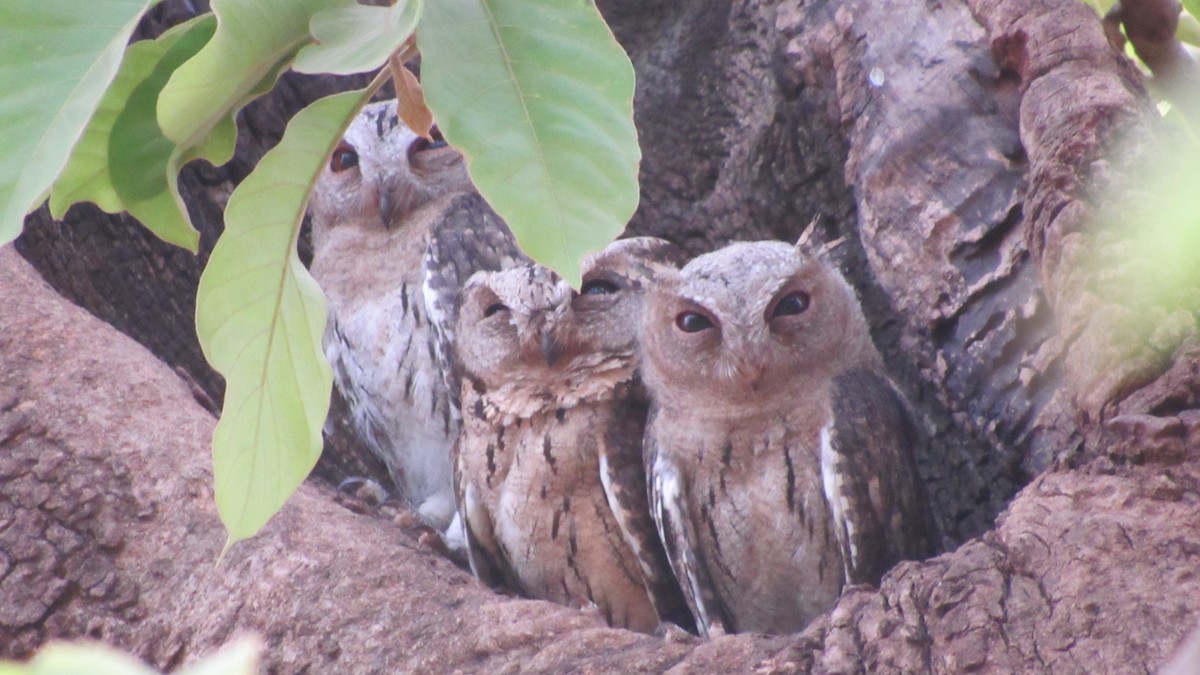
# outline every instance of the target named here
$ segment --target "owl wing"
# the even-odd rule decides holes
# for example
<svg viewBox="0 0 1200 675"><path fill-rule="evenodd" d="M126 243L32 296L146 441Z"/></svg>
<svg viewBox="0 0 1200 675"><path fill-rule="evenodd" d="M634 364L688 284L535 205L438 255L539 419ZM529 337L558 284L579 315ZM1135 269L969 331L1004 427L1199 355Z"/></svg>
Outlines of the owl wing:
<svg viewBox="0 0 1200 675"><path fill-rule="evenodd" d="M649 507L645 465L642 458L642 446L647 409L643 402L624 402L617 407L614 423L605 428L599 439L600 474L608 505L617 520L622 536L634 553L643 575L647 592L661 620L670 622L690 631L695 632L694 622L681 588L673 573Z"/></svg>
<svg viewBox="0 0 1200 675"><path fill-rule="evenodd" d="M821 467L825 493L831 508L848 582L878 584L884 572L901 560L927 557L933 553L934 531L928 502L916 471L913 449L919 436L906 403L886 378L869 370L854 368L835 377L832 390L833 426L828 432L822 434Z"/></svg>
<svg viewBox="0 0 1200 675"><path fill-rule="evenodd" d="M655 411L652 407L648 421L644 443L644 453L649 484L650 509L669 560L701 634L710 638L724 633L727 626L733 629L730 614L716 591L705 562L697 553L699 539L695 530L696 522L688 507L686 478L671 459L665 454L654 424Z"/></svg>
<svg viewBox="0 0 1200 675"><path fill-rule="evenodd" d="M456 503L462 520L469 564L473 575L492 588L508 588L525 596L524 590L510 562L495 537L494 521L485 501L460 461L463 439L461 435L453 446L452 457Z"/></svg>
<svg viewBox="0 0 1200 675"><path fill-rule="evenodd" d="M434 348L443 378L449 390L454 415L460 410L460 373L453 351L453 328L458 315L461 288L472 274L478 271L497 271L530 261L521 251L506 224L477 193L464 193L453 198L434 227L423 261L423 291L426 313L434 334Z"/></svg>

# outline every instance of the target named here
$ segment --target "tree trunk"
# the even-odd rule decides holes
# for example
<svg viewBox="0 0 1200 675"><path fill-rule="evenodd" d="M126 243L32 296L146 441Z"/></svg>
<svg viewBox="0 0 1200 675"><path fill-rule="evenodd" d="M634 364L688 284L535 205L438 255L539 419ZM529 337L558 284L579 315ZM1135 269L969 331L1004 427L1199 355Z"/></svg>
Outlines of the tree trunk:
<svg viewBox="0 0 1200 675"><path fill-rule="evenodd" d="M1104 293L1122 267L1127 242L1096 224L1101 196L1115 194L1139 153L1150 152L1154 114L1133 67L1109 46L1093 10L1075 0L763 2L606 0L600 4L639 73L636 112L643 150L642 203L630 230L669 237L700 253L734 239L793 238L819 214L818 237L847 239L837 253L864 301L877 342L933 439L919 459L948 552L927 562L901 564L876 588L855 587L802 634L788 637L653 638L605 628L594 614L496 596L444 561L424 552L390 521L348 513L317 485L306 485L259 537L237 546L214 568L222 537L212 504L207 450L213 422L172 375L127 341L54 297L12 254L0 255L0 589L0 655L22 656L50 637L94 636L125 647L162 668L182 663L243 629L264 633L273 671L513 670L923 672L1094 672L1156 669L1200 617L1200 352L1195 311L1147 308L1137 295ZM82 231L35 216L18 247L65 294L142 341L169 364L182 366L212 397L220 394L195 345L190 304L200 262L81 208ZM227 191L280 132L278 123L329 82L291 79L244 118L238 161L222 170L187 169L183 189L210 247ZM148 294L154 316L136 315ZM133 283L114 286L134 266Z"/></svg>

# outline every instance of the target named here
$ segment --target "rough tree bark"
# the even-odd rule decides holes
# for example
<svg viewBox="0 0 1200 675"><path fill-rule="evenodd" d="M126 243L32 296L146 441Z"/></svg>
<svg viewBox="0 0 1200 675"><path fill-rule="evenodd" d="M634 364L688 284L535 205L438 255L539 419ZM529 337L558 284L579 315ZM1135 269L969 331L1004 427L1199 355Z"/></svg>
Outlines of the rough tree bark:
<svg viewBox="0 0 1200 675"><path fill-rule="evenodd" d="M173 377L128 342L53 297L12 254L0 255L0 653L21 656L49 637L91 635L129 648L162 668L181 663L244 628L263 632L275 671L518 670L921 672L1057 672L1154 671L1200 617L1200 353L1195 311L1140 307L1137 297L1102 292L1121 266L1124 241L1094 225L1098 203L1088 186L1119 186L1131 154L1145 148L1153 113L1133 68L1107 44L1099 20L1075 0L690 2L609 0L600 4L639 71L637 118L643 146L643 201L630 229L669 236L699 253L734 238L793 237L818 213L821 237L845 236L844 264L862 294L879 343L895 375L910 392L934 441L920 459L949 552L926 562L901 564L877 588L849 588L835 609L798 636L663 640L603 628L595 615L492 595L449 564L419 550L390 523L344 511L316 486L306 486L264 533L212 566L222 538L213 512L206 449L213 422ZM94 258L92 274L60 273L55 285L86 304L120 260ZM176 346L189 340L190 293L157 328ZM50 223L21 246L51 278L61 254L45 255ZM211 205L240 176L226 174L192 198ZM167 362L205 372L174 350L150 345ZM1113 262L1102 269L1084 263L1095 256ZM159 262L173 276L184 260Z"/></svg>

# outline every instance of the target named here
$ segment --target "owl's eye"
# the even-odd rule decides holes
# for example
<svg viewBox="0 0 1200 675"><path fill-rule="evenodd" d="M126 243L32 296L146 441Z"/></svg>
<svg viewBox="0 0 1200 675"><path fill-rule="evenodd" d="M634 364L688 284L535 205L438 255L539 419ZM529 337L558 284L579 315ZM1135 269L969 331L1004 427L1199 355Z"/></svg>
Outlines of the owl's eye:
<svg viewBox="0 0 1200 675"><path fill-rule="evenodd" d="M608 295L617 293L620 289L616 284L605 279L594 279L586 282L581 286L580 295Z"/></svg>
<svg viewBox="0 0 1200 675"><path fill-rule="evenodd" d="M330 162L330 168L332 172L339 173L354 167L358 165L359 161L358 155L354 148L347 144L342 143L333 152Z"/></svg>
<svg viewBox="0 0 1200 675"><path fill-rule="evenodd" d="M808 309L810 303L810 299L809 295L801 291L797 291L790 294L781 299L776 305L772 313L771 319L778 317L798 315L804 312Z"/></svg>
<svg viewBox="0 0 1200 675"><path fill-rule="evenodd" d="M436 125L432 125L430 132L430 135L432 139L432 147L442 147L448 145L439 129Z"/></svg>
<svg viewBox="0 0 1200 675"><path fill-rule="evenodd" d="M418 137L410 146L410 156L423 151L446 147L447 143L442 134L435 124L430 130L430 138Z"/></svg>
<svg viewBox="0 0 1200 675"><path fill-rule="evenodd" d="M712 321L707 317L701 313L688 311L680 313L676 318L676 324L679 329L687 333L696 333L713 327Z"/></svg>
<svg viewBox="0 0 1200 675"><path fill-rule="evenodd" d="M490 317L500 312L510 311L508 307L502 303L497 302L488 306L484 312L484 318Z"/></svg>

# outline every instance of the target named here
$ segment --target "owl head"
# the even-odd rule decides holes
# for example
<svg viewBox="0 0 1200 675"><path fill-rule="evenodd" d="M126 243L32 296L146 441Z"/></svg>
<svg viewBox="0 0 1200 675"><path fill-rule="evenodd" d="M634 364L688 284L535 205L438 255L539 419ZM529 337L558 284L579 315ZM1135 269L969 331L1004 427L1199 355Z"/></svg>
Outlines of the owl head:
<svg viewBox="0 0 1200 675"><path fill-rule="evenodd" d="M318 177L309 204L315 236L319 238L325 230L339 223L385 230L401 222L410 213L442 195L471 189L462 154L447 145L435 127L430 140L417 135L399 119L395 99L366 105L351 124Z"/></svg>
<svg viewBox="0 0 1200 675"><path fill-rule="evenodd" d="M685 259L682 249L667 241L653 237L636 237L615 241L603 250L585 258L581 264L582 280L580 289L549 318L543 343L547 366L583 369L594 367L599 360L609 357L634 359L645 293L664 274L678 269Z"/></svg>
<svg viewBox="0 0 1200 675"><path fill-rule="evenodd" d="M789 404L797 394L826 385L833 376L846 368L874 365L879 358L854 291L830 261L804 245L793 246L782 242L735 243L719 250L696 258L651 291L643 317L643 376L662 405L694 405L707 403L719 410L744 406L761 410Z"/></svg>
<svg viewBox="0 0 1200 675"><path fill-rule="evenodd" d="M571 298L572 291L569 285L549 269L534 263L496 272L476 272L462 289L461 304L456 326L456 354L464 373L489 390L498 389L506 384L544 380L545 362L543 340L547 318Z"/></svg>

